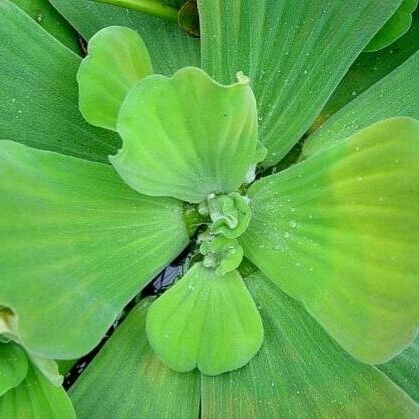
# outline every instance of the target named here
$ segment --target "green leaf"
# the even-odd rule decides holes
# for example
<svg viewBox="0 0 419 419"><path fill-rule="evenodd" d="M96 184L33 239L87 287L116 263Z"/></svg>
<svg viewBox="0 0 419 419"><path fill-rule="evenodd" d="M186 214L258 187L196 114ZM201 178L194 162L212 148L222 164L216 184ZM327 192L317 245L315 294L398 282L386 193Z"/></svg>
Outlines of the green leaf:
<svg viewBox="0 0 419 419"><path fill-rule="evenodd" d="M199 40L190 37L174 23L165 21L155 17L113 6L96 3L90 0L49 0L65 18L87 39L91 37L102 28L110 26L124 26L138 31L148 48L155 72L170 75L183 66L200 66L200 45ZM165 3L173 3L166 0Z"/></svg>
<svg viewBox="0 0 419 419"><path fill-rule="evenodd" d="M26 376L28 371L28 361L25 353L19 346L12 342L4 343L0 342L0 400L3 395L11 389L19 385Z"/></svg>
<svg viewBox="0 0 419 419"><path fill-rule="evenodd" d="M414 339L419 323L419 258L419 244L417 238L419 231L419 122L409 118L393 118L375 124L322 153L284 171L256 182L250 189L252 217L248 230L240 239L245 255L287 293L303 302L308 310L349 353L366 363L380 363L388 360L406 347Z"/></svg>
<svg viewBox="0 0 419 419"><path fill-rule="evenodd" d="M233 271L219 277L213 269L208 269L198 262L178 282L155 301L149 309L146 324L146 332L151 346L163 362L176 371L185 372L198 368L204 375L216 375L239 368L248 363L261 347L263 336L263 328L258 311L238 271Z"/></svg>
<svg viewBox="0 0 419 419"><path fill-rule="evenodd" d="M0 276L2 280L0 291L0 304L14 310L18 324L15 333L27 348L36 355L54 359L79 357L94 347L129 300L189 243L181 204L173 200L144 197L128 188L110 166L36 150L8 141L0 141Z"/></svg>
<svg viewBox="0 0 419 419"><path fill-rule="evenodd" d="M227 195L214 196L210 195L207 200L208 210L209 215L212 222L210 229L211 233L216 234L221 234L228 238L237 238L246 230L249 224L251 215L247 197L245 197L236 192L234 192Z"/></svg>
<svg viewBox="0 0 419 419"><path fill-rule="evenodd" d="M193 203L204 201L210 193L224 193L235 192L244 181L247 172L253 162L257 143L257 125L256 102L245 77L239 78L238 82L229 86L223 86L215 82L200 69L189 67L179 71L171 78L159 75L150 76L142 80L130 91L121 108L117 125L118 131L123 139L123 147L116 156L110 157L111 163L127 184L139 192L153 196L169 196Z"/></svg>
<svg viewBox="0 0 419 419"><path fill-rule="evenodd" d="M9 419L75 419L75 414L72 406L70 400L62 388L54 386L33 366L29 364L28 373L25 380L18 386L9 391L0 398L0 411L3 417Z"/></svg>
<svg viewBox="0 0 419 419"><path fill-rule="evenodd" d="M30 146L97 161L107 161L107 156L118 149L120 140L117 136L91 126L84 121L78 109L78 100L76 75L81 59L47 33L26 14L7 0L0 0L0 13L2 20L0 27L0 112L2 116L0 122L0 138L5 139L14 139Z"/></svg>
<svg viewBox="0 0 419 419"><path fill-rule="evenodd" d="M414 342L407 349L387 363L379 365L379 369L383 372L394 382L398 385L417 402L419 403L419 335Z"/></svg>
<svg viewBox="0 0 419 419"><path fill-rule="evenodd" d="M37 368L53 385L58 386L62 384L63 380L63 376L60 374L57 363L53 360L39 357L35 356L30 353L27 353L31 361Z"/></svg>
<svg viewBox="0 0 419 419"><path fill-rule="evenodd" d="M359 363L342 350L313 319L300 304L285 295L262 274L257 273L245 279L260 309L265 329L265 338L262 348L249 364L240 370L214 377L202 376L202 419L218 417L229 419L236 418L326 418L416 418L419 413L418 406L402 391L374 367Z"/></svg>
<svg viewBox="0 0 419 419"><path fill-rule="evenodd" d="M381 49L391 44L405 33L410 28L412 21L412 14L418 6L418 0L403 0L401 5L393 15L380 30L369 43L366 48L365 51L373 52Z"/></svg>
<svg viewBox="0 0 419 419"><path fill-rule="evenodd" d="M349 67L371 38L383 25L399 6L401 0L388 0L378 3L374 0L326 1L300 0L297 8L294 0L243 0L239 2L228 0L199 0L201 28L202 56L203 68L219 82L230 83L236 71L242 71L249 76L257 100L260 119L260 138L270 151L264 165L274 164L281 160L310 126Z"/></svg>
<svg viewBox="0 0 419 419"><path fill-rule="evenodd" d="M208 234L203 233L200 238L203 236L207 238L202 241L199 248L200 253L204 256L203 262L203 266L214 269L216 275L222 276L227 273L233 271L239 267L243 258L243 250L236 239L230 239L223 236L213 236L212 234Z"/></svg>
<svg viewBox="0 0 419 419"><path fill-rule="evenodd" d="M199 413L200 391L199 385L200 379L198 372L183 374L177 373L165 366L157 357L149 346L145 333L145 324L147 308L151 300L142 300L132 311L111 337L104 347L83 372L70 390L70 396L79 419L144 418L173 418L196 419Z"/></svg>
<svg viewBox="0 0 419 419"><path fill-rule="evenodd" d="M58 360L57 363L60 375L66 376L75 365L77 362L77 360Z"/></svg>
<svg viewBox="0 0 419 419"><path fill-rule="evenodd" d="M71 26L57 11L49 2L48 0L13 0L11 1L22 9L42 27L56 38L64 45L75 52L80 54L80 46L77 37L77 32Z"/></svg>
<svg viewBox="0 0 419 419"><path fill-rule="evenodd" d="M141 79L146 76L152 74L152 65L145 45L137 32L128 28L114 26L103 29L93 36L89 42L89 54L83 61L79 69L77 77L79 85L79 108L84 117L89 123L101 127L116 130L116 123L121 105L130 89Z"/></svg>
<svg viewBox="0 0 419 419"><path fill-rule="evenodd" d="M419 8L413 16L413 22L411 27L408 32L388 47L374 53L361 53L335 90L310 130L316 129L324 123L327 119L378 81L385 77L403 63L413 54L419 50L419 22ZM392 97L390 102L394 102L394 97Z"/></svg>
<svg viewBox="0 0 419 419"><path fill-rule="evenodd" d="M408 116L419 119L419 50L399 67L355 99L335 114L322 126L304 142L303 153L304 157L310 157L345 139L360 129L364 128L377 121L394 116Z"/></svg>

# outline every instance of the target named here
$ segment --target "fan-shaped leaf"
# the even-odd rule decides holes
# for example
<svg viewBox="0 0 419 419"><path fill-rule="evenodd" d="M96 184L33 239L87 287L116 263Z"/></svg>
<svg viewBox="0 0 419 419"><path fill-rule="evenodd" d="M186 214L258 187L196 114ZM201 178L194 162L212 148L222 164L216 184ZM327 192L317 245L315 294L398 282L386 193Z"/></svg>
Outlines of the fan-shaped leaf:
<svg viewBox="0 0 419 419"><path fill-rule="evenodd" d="M368 418L376 417L397 418L416 418L419 413L418 406L402 391L374 367L359 363L350 356L332 340L299 303L285 295L260 272L245 278L246 283L251 291L260 310L265 329L265 338L262 348L249 364L240 370L214 377L202 376L202 419L218 417L231 419L254 418Z"/></svg>
<svg viewBox="0 0 419 419"><path fill-rule="evenodd" d="M0 290L0 304L12 309L16 315L18 329L14 331L34 355L50 358L76 358L95 346L127 302L164 266L181 251L188 241L180 203L174 200L144 197L128 188L110 166L28 148L13 142L0 141L0 257L0 275L2 283Z"/></svg>
<svg viewBox="0 0 419 419"><path fill-rule="evenodd" d="M385 362L406 347L414 339L419 321L419 264L418 253L419 215L419 122L409 118L394 118L377 123L322 153L281 173L259 180L249 190L252 213L251 223L241 242L246 255L287 293L303 301L307 309L346 350L362 361L370 363Z"/></svg>
<svg viewBox="0 0 419 419"><path fill-rule="evenodd" d="M263 341L263 328L258 311L238 271L229 272L222 276L217 275L213 269L208 269L198 262L178 282L155 301L149 309L146 324L146 332L151 346L163 362L176 371L185 372L190 371L197 367L204 375L215 375L242 367L257 353Z"/></svg>
<svg viewBox="0 0 419 419"><path fill-rule="evenodd" d="M123 140L123 146L117 155L110 158L111 162L126 183L139 192L153 196L169 196L193 203L202 202L210 193L226 193L235 192L244 181L246 174L254 160L257 143L257 122L256 105L253 94L245 78L241 78L238 83L228 86L223 86L215 82L200 69L189 67L179 71L171 79L160 75L150 76L141 81L131 90L123 104L119 116L117 128Z"/></svg>
<svg viewBox="0 0 419 419"><path fill-rule="evenodd" d="M135 307L95 358L70 389L70 396L79 419L149 418L173 418L196 419L199 413L200 390L199 381L199 374L195 372L184 374L177 373L165 366L157 357L149 345L145 333L146 310L150 301L145 300Z"/></svg>
<svg viewBox="0 0 419 419"><path fill-rule="evenodd" d="M89 54L83 61L79 69L77 78L79 85L79 108L86 120L91 124L105 128L116 130L117 117L122 103L130 89L142 78L152 73L152 66L147 49L137 32L128 28L114 26L103 29L93 36L89 42Z"/></svg>

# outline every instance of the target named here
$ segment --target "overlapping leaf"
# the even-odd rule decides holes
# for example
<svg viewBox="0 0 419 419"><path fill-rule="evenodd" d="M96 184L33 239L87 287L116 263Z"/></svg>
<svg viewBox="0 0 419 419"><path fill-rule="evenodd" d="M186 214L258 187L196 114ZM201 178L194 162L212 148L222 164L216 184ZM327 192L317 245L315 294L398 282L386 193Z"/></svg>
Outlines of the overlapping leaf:
<svg viewBox="0 0 419 419"><path fill-rule="evenodd" d="M414 342L407 349L387 363L379 365L379 369L385 373L391 380L399 386L419 404L419 385L418 387L419 379L419 335Z"/></svg>
<svg viewBox="0 0 419 419"><path fill-rule="evenodd" d="M235 192L244 181L246 174L254 161L257 143L257 119L255 98L246 80L242 78L236 83L229 86L223 86L215 82L204 72L198 68L188 67L179 71L171 79L160 75L150 76L142 80L130 91L121 108L117 128L123 140L123 146L117 155L110 158L112 164L127 184L139 192L153 196L171 196L188 202L197 203L203 201L212 193L226 193Z"/></svg>
<svg viewBox="0 0 419 419"><path fill-rule="evenodd" d="M202 61L204 69L220 82L231 82L236 71L242 71L250 77L257 100L260 119L260 138L270 150L265 164L277 163L302 136L318 114L346 71L371 38L397 9L402 0L388 0L378 3L374 0L337 2L333 0L321 1L304 0L298 2L298 8L292 0L246 0L238 2L227 0L202 1L198 1L201 21Z"/></svg>
<svg viewBox="0 0 419 419"><path fill-rule="evenodd" d="M248 190L252 205L251 223L241 242L247 256L283 289L289 294L303 301L307 309L346 350L362 361L372 363L385 362L406 347L414 339L419 321L419 262L418 258L419 208L419 122L408 118L395 118L380 122L356 134L351 138L304 162L276 175L259 180Z"/></svg>
<svg viewBox="0 0 419 419"><path fill-rule="evenodd" d="M419 8L414 15L412 25L408 32L392 44L382 50L372 53L364 53L360 54L338 86L317 118L310 130L314 130L323 124L325 120L345 106L349 102L355 99L362 93L378 81L385 77L402 64L419 49L419 44L416 39L419 39ZM403 81L403 85L410 83L410 78ZM390 91L388 96L391 96L391 101L395 100Z"/></svg>
<svg viewBox="0 0 419 419"><path fill-rule="evenodd" d="M182 279L155 301L149 309L146 325L147 336L151 346L163 362L176 371L187 372L197 368L205 375L216 375L242 367L257 353L263 341L263 329L260 317L256 307L238 272L234 271L217 276L214 269L207 269L199 262L193 266Z"/></svg>
<svg viewBox="0 0 419 419"><path fill-rule="evenodd" d="M419 120L419 51L414 54L400 66L351 102L334 115L310 137L305 141L303 149L303 156L308 157L314 155L343 140L357 131L377 121L394 116L408 116Z"/></svg>
<svg viewBox="0 0 419 419"><path fill-rule="evenodd" d="M128 28L114 26L103 29L94 35L89 42L88 57L84 59L79 69L77 77L79 85L79 108L86 120L93 125L115 130L120 107L130 89L142 78L152 73L152 66L147 49L137 32Z"/></svg>
<svg viewBox="0 0 419 419"><path fill-rule="evenodd" d="M1 17L0 34L0 112L2 116L0 122L0 139L12 139L31 146L96 161L107 161L107 156L117 150L121 140L114 134L92 127L84 121L78 109L78 97L76 75L80 62L80 58L62 45L15 5L7 0L0 0L0 13Z"/></svg>
<svg viewBox="0 0 419 419"><path fill-rule="evenodd" d="M138 31L149 49L155 71L162 74L171 75L180 68L186 66L199 66L200 60L200 45L198 40L189 36L175 24L155 17L145 15L138 12L108 5L98 4L90 0L49 0L60 12L87 40L102 28L115 25L128 27Z"/></svg>
<svg viewBox="0 0 419 419"><path fill-rule="evenodd" d="M12 342L4 343L0 342L0 397L9 390L19 385L26 376L28 369L28 363L26 355L22 349L19 346Z"/></svg>
<svg viewBox="0 0 419 419"><path fill-rule="evenodd" d="M9 141L0 141L0 232L2 244L0 248L0 276L2 280L0 291L0 304L13 310L17 318L17 330L13 331L29 349L38 355L53 358L75 358L90 350L97 343L127 302L163 267L182 250L189 240L183 218L181 204L171 199L160 199L145 197L128 188L110 166L36 150Z"/></svg>
<svg viewBox="0 0 419 419"><path fill-rule="evenodd" d="M366 51L377 51L391 44L408 30L412 22L412 14L415 10L418 4L418 0L403 0L400 6L389 20L385 24L369 43L366 48Z"/></svg>
<svg viewBox="0 0 419 419"><path fill-rule="evenodd" d="M10 0L23 10L42 27L49 32L63 44L77 53L80 53L80 45L77 38L77 33L67 21L58 12L50 3L48 0Z"/></svg>
<svg viewBox="0 0 419 419"><path fill-rule="evenodd" d="M29 365L28 373L24 381L18 386L10 390L0 398L0 411L3 417L9 419L75 419L75 414L71 402L63 388L56 387L49 382L33 365Z"/></svg>
<svg viewBox="0 0 419 419"><path fill-rule="evenodd" d="M283 294L275 285L260 273L255 273L245 280L256 301L261 313L265 329L265 339L262 348L249 364L242 369L215 377L202 376L202 419L221 417L230 419L237 418L305 418L394 417L413 418L419 414L418 406L399 388L375 368L356 361L337 345L313 319L299 303Z"/></svg>
<svg viewBox="0 0 419 419"><path fill-rule="evenodd" d="M132 418L136 417L147 418L178 418L193 419L198 417L199 407L199 374L195 372L184 374L177 373L165 366L157 357L149 346L145 333L145 323L147 308L150 301L144 301L133 310L73 386L69 392L79 419L97 419Z"/></svg>

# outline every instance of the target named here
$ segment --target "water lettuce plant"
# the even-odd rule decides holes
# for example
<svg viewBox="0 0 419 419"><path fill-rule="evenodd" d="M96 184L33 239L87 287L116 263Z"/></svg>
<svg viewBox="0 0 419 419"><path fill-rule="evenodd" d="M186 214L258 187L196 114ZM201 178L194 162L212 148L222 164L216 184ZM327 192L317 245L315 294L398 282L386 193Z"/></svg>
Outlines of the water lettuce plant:
<svg viewBox="0 0 419 419"><path fill-rule="evenodd" d="M68 392L78 417L229 417L360 416L416 417L419 413L417 375L418 347L415 339L419 322L418 252L419 214L419 54L413 51L403 63L394 61L387 75L342 108L317 129L310 128L352 63L365 48L372 51L393 43L410 26L397 15L411 16L417 3L405 1L302 2L296 11L294 1L198 1L201 39L192 39L172 23L105 5L87 4L80 10L73 1L50 1L89 41L87 56L82 60L35 24L9 0L1 0L3 49L0 76L2 120L0 150L0 261L1 277L0 300L0 412L9 417L75 417L52 360L78 359L93 349L118 317L126 318ZM183 273L156 298L139 292L179 254ZM182 2L174 2L170 9L180 8Z"/></svg>

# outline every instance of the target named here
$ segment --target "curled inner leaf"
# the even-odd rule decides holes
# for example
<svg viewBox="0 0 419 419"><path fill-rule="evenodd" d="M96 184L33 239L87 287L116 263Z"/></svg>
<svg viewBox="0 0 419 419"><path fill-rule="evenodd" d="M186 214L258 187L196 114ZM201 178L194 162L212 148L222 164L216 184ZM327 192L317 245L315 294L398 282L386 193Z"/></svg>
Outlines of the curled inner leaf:
<svg viewBox="0 0 419 419"><path fill-rule="evenodd" d="M211 233L216 234L221 234L226 237L231 239L239 237L247 228L249 224L251 214L249 204L249 199L236 192L234 192L227 195L219 195L211 194L207 200L207 212L212 222L210 229ZM202 210L202 205L200 209Z"/></svg>
<svg viewBox="0 0 419 419"><path fill-rule="evenodd" d="M231 239L221 236L208 235L209 239L202 242L199 249L201 254L204 255L203 265L207 268L215 269L215 273L218 275L223 275L236 269L241 263L243 256L243 250L236 239Z"/></svg>

